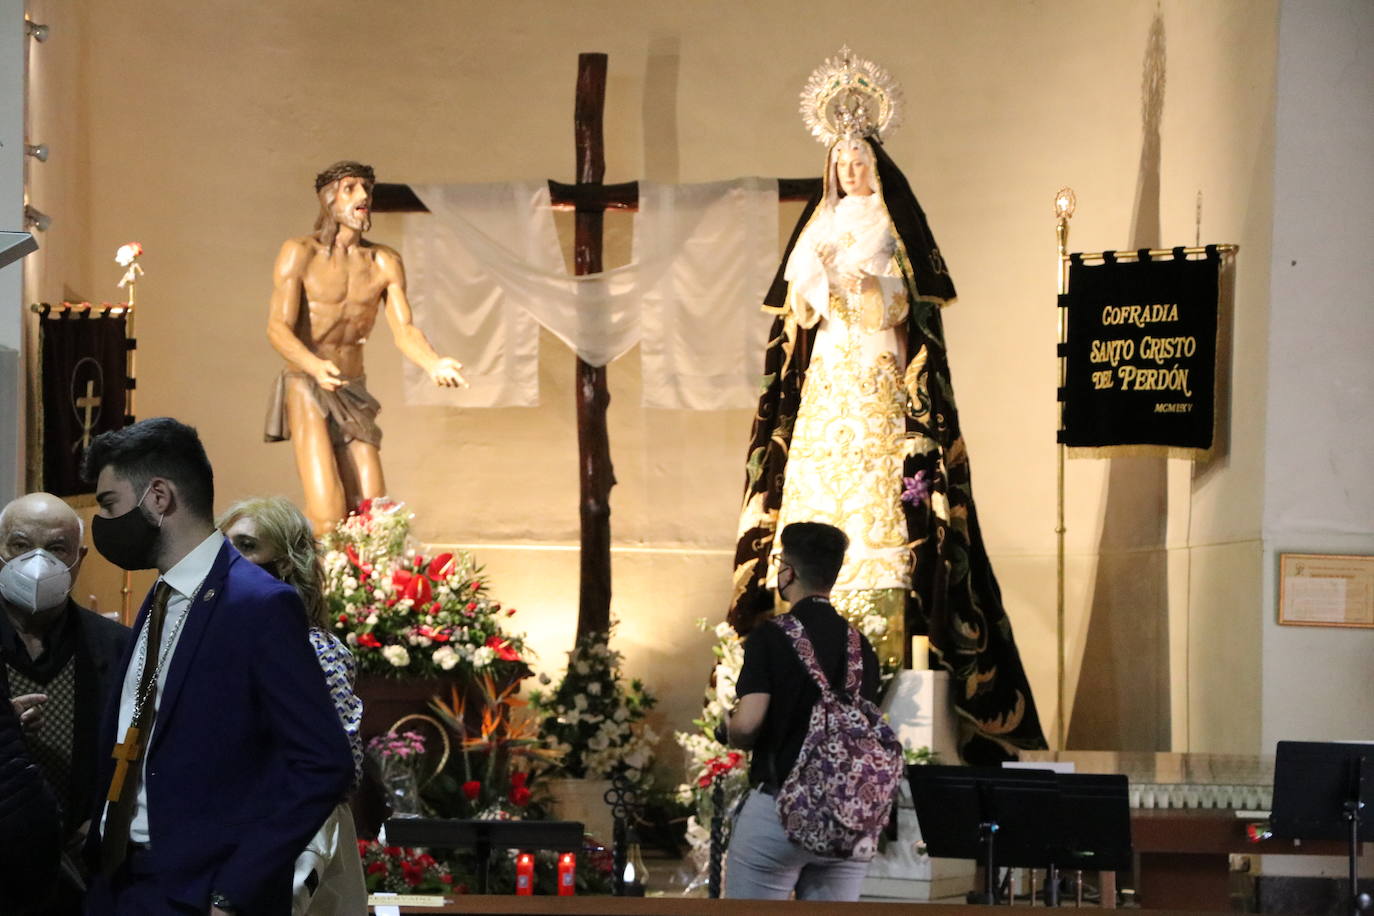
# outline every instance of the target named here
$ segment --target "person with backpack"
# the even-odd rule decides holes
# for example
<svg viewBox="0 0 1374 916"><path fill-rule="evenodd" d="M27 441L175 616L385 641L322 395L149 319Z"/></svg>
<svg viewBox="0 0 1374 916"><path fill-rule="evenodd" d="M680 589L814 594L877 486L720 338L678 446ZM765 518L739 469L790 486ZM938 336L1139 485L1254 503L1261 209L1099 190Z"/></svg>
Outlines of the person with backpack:
<svg viewBox="0 0 1374 916"><path fill-rule="evenodd" d="M877 835L887 822L903 766L900 744L877 710L879 666L873 646L834 609L828 597L843 562L849 539L840 529L820 522L797 522L784 527L777 580L780 597L792 604L789 612L756 627L748 636L736 690L738 702L728 721L729 744L751 750L750 790L734 823L726 860L726 898L787 899L794 891L798 900L857 900L868 863L876 852Z"/></svg>

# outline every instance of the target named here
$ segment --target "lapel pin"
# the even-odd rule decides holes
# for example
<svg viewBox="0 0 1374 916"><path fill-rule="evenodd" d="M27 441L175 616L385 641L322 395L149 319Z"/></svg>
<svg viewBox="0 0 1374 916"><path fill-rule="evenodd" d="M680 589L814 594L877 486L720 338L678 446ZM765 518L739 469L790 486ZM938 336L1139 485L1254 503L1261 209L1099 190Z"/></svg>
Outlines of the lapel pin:
<svg viewBox="0 0 1374 916"><path fill-rule="evenodd" d="M215 589L211 588L206 591L202 599L207 602L212 600L215 596L216 592Z"/></svg>

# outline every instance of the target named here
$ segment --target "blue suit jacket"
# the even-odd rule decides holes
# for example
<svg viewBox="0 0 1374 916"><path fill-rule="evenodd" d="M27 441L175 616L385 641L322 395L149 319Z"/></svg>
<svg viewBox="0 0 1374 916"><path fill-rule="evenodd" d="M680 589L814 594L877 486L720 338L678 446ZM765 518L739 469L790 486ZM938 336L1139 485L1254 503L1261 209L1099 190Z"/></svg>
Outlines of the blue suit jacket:
<svg viewBox="0 0 1374 916"><path fill-rule="evenodd" d="M162 889L173 899L208 910L210 893L221 893L249 913L290 913L292 862L350 787L353 767L350 749L307 635L306 615L295 590L245 560L226 540L189 613L170 664L145 762L150 841L147 861ZM113 758L102 756L97 779L98 797L86 850L93 863L98 856L103 803L113 772ZM120 692L116 689L104 710L98 744L103 756L115 745ZM103 912L101 888L93 886L87 912ZM133 639L118 669L121 679L136 649ZM134 630L138 634L149 610L146 598Z"/></svg>

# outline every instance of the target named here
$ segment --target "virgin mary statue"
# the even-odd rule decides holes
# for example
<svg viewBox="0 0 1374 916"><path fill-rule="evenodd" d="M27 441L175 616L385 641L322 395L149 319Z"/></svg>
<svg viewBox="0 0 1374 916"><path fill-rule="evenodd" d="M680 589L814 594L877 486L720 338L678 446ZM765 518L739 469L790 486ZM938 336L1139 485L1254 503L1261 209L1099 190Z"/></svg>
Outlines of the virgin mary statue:
<svg viewBox="0 0 1374 916"><path fill-rule="evenodd" d="M793 521L821 521L845 530L851 543L830 600L853 622L873 634L880 658L900 666L909 634L929 634L932 655L951 675L961 727L961 751L967 763L990 762L1045 745L1038 715L978 527L967 455L954 402L940 309L954 300L955 290L921 208L904 176L882 148L881 136L896 125L901 91L883 69L844 50L815 71L802 94L803 119L828 150L822 190L804 210L764 306L775 315L749 453L729 620L742 635L775 611L773 592L780 546L774 535Z"/></svg>

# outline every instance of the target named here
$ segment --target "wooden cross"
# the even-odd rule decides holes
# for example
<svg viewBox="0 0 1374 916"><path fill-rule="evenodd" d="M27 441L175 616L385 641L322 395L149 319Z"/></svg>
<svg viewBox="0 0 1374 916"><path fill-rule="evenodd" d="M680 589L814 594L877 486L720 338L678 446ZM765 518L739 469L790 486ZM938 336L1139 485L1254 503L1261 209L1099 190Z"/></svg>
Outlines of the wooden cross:
<svg viewBox="0 0 1374 916"><path fill-rule="evenodd" d="M575 370L575 392L578 427L581 537L578 640L592 632L607 632L610 622L611 576L610 490L616 483L610 457L607 423L608 392L605 367L593 367L579 358ZM575 184L548 181L553 206L575 211L573 253L576 276L601 272L604 212L608 209L635 211L638 206L638 183L603 184L605 170L603 120L608 55L601 53L579 54L574 120L576 167ZM374 189L372 212L429 212L408 185L380 183ZM821 187L820 179L779 179L779 200L808 201Z"/></svg>
<svg viewBox="0 0 1374 916"><path fill-rule="evenodd" d="M93 409L101 407L102 399L94 394L94 380L88 380L86 384L85 395L75 400L75 407L84 408L84 414L82 424L82 436L78 443L72 450L76 451L79 447L83 451L89 447L94 425Z"/></svg>
<svg viewBox="0 0 1374 916"><path fill-rule="evenodd" d="M130 725L126 731L124 741L117 744L111 755L117 761L107 798L108 802L118 802L129 776L128 768L141 758L140 729L136 726Z"/></svg>

